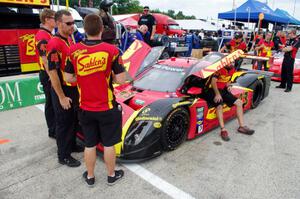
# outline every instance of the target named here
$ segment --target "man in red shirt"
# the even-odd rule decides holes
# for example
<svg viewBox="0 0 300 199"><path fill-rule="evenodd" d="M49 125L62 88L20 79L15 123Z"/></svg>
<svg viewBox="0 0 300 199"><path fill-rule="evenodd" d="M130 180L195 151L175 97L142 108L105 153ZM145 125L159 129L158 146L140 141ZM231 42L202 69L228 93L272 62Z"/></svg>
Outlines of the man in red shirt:
<svg viewBox="0 0 300 199"><path fill-rule="evenodd" d="M236 72L232 64L223 68L216 72L212 77L210 81L210 87L204 94L204 99L210 104L215 107L216 107L216 111L219 122L221 129L220 136L225 142L230 140L228 132L225 127L223 116L223 103L230 107L234 105L236 106L236 111L239 125L238 132L249 135L252 135L255 131L251 129L244 125L243 110L243 102L237 98L231 93L231 89L232 85L230 84L231 76Z"/></svg>
<svg viewBox="0 0 300 199"><path fill-rule="evenodd" d="M52 37L51 31L52 32L56 25L54 18L55 12L55 11L46 8L41 12L40 16L40 20L42 24L40 29L35 36L36 46L36 52L38 56L38 61L40 68L39 78L41 83L42 84L45 96L45 112L44 110L47 125L48 129L48 136L52 138L56 138L55 129L55 118L54 111L51 98L51 83L48 74L48 67L46 55L46 47L48 43L48 42Z"/></svg>
<svg viewBox="0 0 300 199"><path fill-rule="evenodd" d="M69 11L65 10L59 10L55 15L55 20L58 27L58 32L49 42L47 46L47 55L49 70L49 74L51 82L53 88L51 93L55 112L56 124L56 138L58 150L58 157L59 163L71 167L78 167L81 163L71 156L72 148L75 143L75 136L78 124L77 114L78 100L78 91L75 83L71 84L65 81L64 72L66 64L68 60L69 52L69 48L72 43L70 36L74 30L74 20Z"/></svg>
<svg viewBox="0 0 300 199"><path fill-rule="evenodd" d="M293 76L294 66L296 55L300 46L300 41L298 37L297 36L296 31L297 30L293 29L289 31L288 35L289 40L287 41L286 46L282 50L284 53L284 58L282 63L281 72L281 81L280 85L276 86L276 88L285 88L285 92L291 92L293 84Z"/></svg>
<svg viewBox="0 0 300 199"><path fill-rule="evenodd" d="M258 45L258 46L254 49L258 51L258 56L265 57L271 57L272 53L271 50L274 46L274 42L271 40L272 36L272 33L270 32L269 31L266 35L265 39L261 39ZM258 61L258 70L262 70L262 66L264 66L264 70L267 71L268 71L269 67L268 61Z"/></svg>
<svg viewBox="0 0 300 199"><path fill-rule="evenodd" d="M94 185L95 179L94 171L96 159L96 145L101 141L104 147L104 159L108 173L107 184L112 185L118 180L122 178L124 174L123 170L115 170L116 155L114 145L121 141L122 123L122 113L121 106L115 101L115 97L113 91L112 81L121 84L125 83L126 75L124 67L119 62L119 51L115 46L101 41L101 34L103 30L103 23L100 17L95 14L90 14L85 17L84 22L84 28L88 39L70 47L70 53L71 63L68 64L65 73L66 80L70 82L77 82L80 95L80 107L79 118L84 135L85 143L85 150L84 154L87 171L82 174L87 184L91 186Z"/></svg>
<svg viewBox="0 0 300 199"><path fill-rule="evenodd" d="M243 39L243 35L242 32L236 32L234 36L234 40L233 38L229 43L230 47L230 53L231 53L239 49L245 51L247 50L247 46ZM235 61L235 69L238 71L239 70L241 65L243 61L243 59L239 59Z"/></svg>

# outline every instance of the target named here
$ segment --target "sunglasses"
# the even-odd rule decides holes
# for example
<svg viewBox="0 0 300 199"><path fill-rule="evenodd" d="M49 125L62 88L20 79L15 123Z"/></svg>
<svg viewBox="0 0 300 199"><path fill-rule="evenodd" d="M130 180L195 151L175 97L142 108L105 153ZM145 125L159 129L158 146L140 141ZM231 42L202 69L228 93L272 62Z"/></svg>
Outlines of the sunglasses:
<svg viewBox="0 0 300 199"><path fill-rule="evenodd" d="M144 11L150 11L148 9L144 9Z"/></svg>
<svg viewBox="0 0 300 199"><path fill-rule="evenodd" d="M46 17L50 19L55 19L55 17Z"/></svg>
<svg viewBox="0 0 300 199"><path fill-rule="evenodd" d="M62 22L69 26L74 25L76 23L73 21L71 22Z"/></svg>

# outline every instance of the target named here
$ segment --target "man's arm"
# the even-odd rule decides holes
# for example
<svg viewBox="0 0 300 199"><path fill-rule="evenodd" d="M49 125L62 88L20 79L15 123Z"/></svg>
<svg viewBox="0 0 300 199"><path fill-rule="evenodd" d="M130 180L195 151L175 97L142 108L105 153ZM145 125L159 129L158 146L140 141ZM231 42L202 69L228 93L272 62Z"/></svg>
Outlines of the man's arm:
<svg viewBox="0 0 300 199"><path fill-rule="evenodd" d="M153 24L152 29L150 40L153 40L154 38L154 37L156 30L156 25L154 25Z"/></svg>
<svg viewBox="0 0 300 199"><path fill-rule="evenodd" d="M129 75L122 64L121 63L120 58L118 54L118 52L114 60L113 61L112 67L113 73L112 75L114 83L121 84L127 83L126 82L126 80L131 79L126 77L130 77Z"/></svg>
<svg viewBox="0 0 300 199"><path fill-rule="evenodd" d="M46 52L46 46L48 42L47 40L43 40L39 41L37 45L38 53L42 60L42 63L47 74L49 74L48 59L47 61Z"/></svg>
<svg viewBox="0 0 300 199"><path fill-rule="evenodd" d="M59 99L61 105L63 109L67 110L67 109L71 108L71 102L72 102L71 98L65 96L64 92L63 92L61 84L57 71L57 65L61 64L60 63L59 60L59 56L57 52L55 51L53 51L48 54L49 71L49 75L51 82L51 84L53 88Z"/></svg>
<svg viewBox="0 0 300 199"><path fill-rule="evenodd" d="M292 46L288 46L284 48L281 50L284 52L289 52L293 50L293 47Z"/></svg>
<svg viewBox="0 0 300 199"><path fill-rule="evenodd" d="M215 94L214 100L217 104L217 102L221 102L222 101L222 97L217 86L217 79L216 77L212 77L211 84L211 85L213 89Z"/></svg>
<svg viewBox="0 0 300 199"><path fill-rule="evenodd" d="M68 58L67 62L67 66L66 64L64 75L65 77L65 81L69 83L73 83L77 82L76 73L75 75L74 67L71 61Z"/></svg>

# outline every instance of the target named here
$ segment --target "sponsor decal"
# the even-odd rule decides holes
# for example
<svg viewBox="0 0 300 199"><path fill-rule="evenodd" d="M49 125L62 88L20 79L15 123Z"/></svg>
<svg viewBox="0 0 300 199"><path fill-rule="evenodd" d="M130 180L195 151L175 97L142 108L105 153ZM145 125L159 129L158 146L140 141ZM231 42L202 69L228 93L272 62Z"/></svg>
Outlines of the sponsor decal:
<svg viewBox="0 0 300 199"><path fill-rule="evenodd" d="M135 104L140 105L144 105L145 101L138 99L136 99L135 102Z"/></svg>
<svg viewBox="0 0 300 199"><path fill-rule="evenodd" d="M206 118L207 119L211 119L209 120L217 118L216 112L216 108L210 108L209 110L208 108L208 112ZM223 113L227 112L232 109L225 104L223 106Z"/></svg>
<svg viewBox="0 0 300 199"><path fill-rule="evenodd" d="M134 92L126 91L121 91L118 95L119 97L124 98L129 98L133 96L134 96L135 93Z"/></svg>
<svg viewBox="0 0 300 199"><path fill-rule="evenodd" d="M40 82L38 77L32 77L34 78L30 78L14 80L6 82L0 82L0 111L4 111L6 110L28 106L40 103L44 103L45 99L45 96L43 92L42 86Z"/></svg>
<svg viewBox="0 0 300 199"><path fill-rule="evenodd" d="M154 65L153 68L156 68L169 71L176 72L184 72L184 69L182 68L173 67L162 65Z"/></svg>
<svg viewBox="0 0 300 199"><path fill-rule="evenodd" d="M248 97L248 92L243 92L245 93L240 94L239 98L242 100L243 104L243 106L246 106L248 103L249 102Z"/></svg>
<svg viewBox="0 0 300 199"><path fill-rule="evenodd" d="M193 104L189 101L184 101L186 102L179 102L172 105L173 108L177 108L177 107L185 105L188 105Z"/></svg>
<svg viewBox="0 0 300 199"><path fill-rule="evenodd" d="M22 42L26 43L26 55L28 56L32 56L36 55L35 46L35 35L33 34L26 34L22 36L19 38L23 41Z"/></svg>
<svg viewBox="0 0 300 199"><path fill-rule="evenodd" d="M107 67L108 59L109 54L106 52L95 52L97 53L79 55L77 59L77 71L78 75L83 76L89 75L98 72L105 71Z"/></svg>
<svg viewBox="0 0 300 199"><path fill-rule="evenodd" d="M142 112L141 111L142 115L148 115L151 110L151 108L145 108Z"/></svg>
<svg viewBox="0 0 300 199"><path fill-rule="evenodd" d="M196 126L197 132L198 134L203 132L203 128L204 112L204 107L201 107L196 109L197 122Z"/></svg>
<svg viewBox="0 0 300 199"><path fill-rule="evenodd" d="M161 128L162 124L159 122L154 122L153 124L154 128Z"/></svg>
<svg viewBox="0 0 300 199"><path fill-rule="evenodd" d="M135 121L142 121L140 120L147 121L162 121L162 117L148 116L139 116L141 117L137 117L136 116Z"/></svg>
<svg viewBox="0 0 300 199"><path fill-rule="evenodd" d="M125 60L129 59L133 54L141 48L142 48L142 45L140 41L136 40L135 41L135 42L130 45L130 46L125 52L122 56L122 59Z"/></svg>

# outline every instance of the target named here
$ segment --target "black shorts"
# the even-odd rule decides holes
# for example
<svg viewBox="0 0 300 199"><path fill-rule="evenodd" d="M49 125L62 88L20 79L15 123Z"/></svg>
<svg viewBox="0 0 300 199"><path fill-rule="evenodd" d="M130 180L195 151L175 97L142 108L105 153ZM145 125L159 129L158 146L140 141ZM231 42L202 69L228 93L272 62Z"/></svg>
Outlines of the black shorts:
<svg viewBox="0 0 300 199"><path fill-rule="evenodd" d="M97 145L100 141L105 147L109 147L121 142L122 128L122 111L120 107L118 109L119 104L112 109L107 111L100 111L96 112L81 110L79 112L79 120L83 131L85 142L85 147L93 147Z"/></svg>
<svg viewBox="0 0 300 199"><path fill-rule="evenodd" d="M224 89L219 91L222 97L223 101L216 103L214 101L215 94L213 89L209 89L208 91L204 93L203 97L207 102L210 105L214 107L216 107L224 103L228 106L230 107L234 105L235 101L239 98L236 97L231 93L227 91L227 88Z"/></svg>

